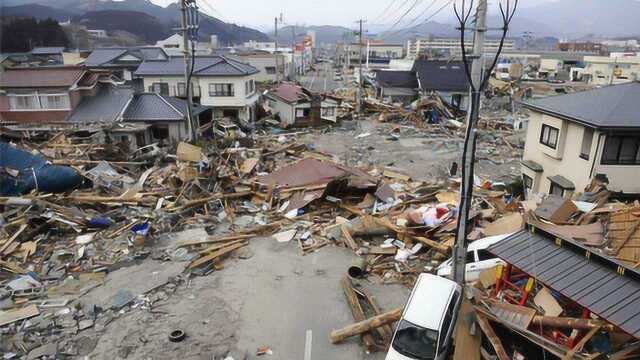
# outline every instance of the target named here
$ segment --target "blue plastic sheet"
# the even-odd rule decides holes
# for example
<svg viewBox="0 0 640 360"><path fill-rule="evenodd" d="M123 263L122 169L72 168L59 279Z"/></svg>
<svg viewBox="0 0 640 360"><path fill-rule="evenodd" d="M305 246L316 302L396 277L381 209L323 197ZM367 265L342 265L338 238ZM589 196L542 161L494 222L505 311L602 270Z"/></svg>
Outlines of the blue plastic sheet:
<svg viewBox="0 0 640 360"><path fill-rule="evenodd" d="M42 192L51 192L55 193L67 191L77 187L82 183L82 178L72 167L53 165L49 163L41 156L32 154L27 151L17 148L7 143L0 142L0 196L13 196L27 193L35 189ZM13 176L6 171L13 170L18 172L17 176Z"/></svg>

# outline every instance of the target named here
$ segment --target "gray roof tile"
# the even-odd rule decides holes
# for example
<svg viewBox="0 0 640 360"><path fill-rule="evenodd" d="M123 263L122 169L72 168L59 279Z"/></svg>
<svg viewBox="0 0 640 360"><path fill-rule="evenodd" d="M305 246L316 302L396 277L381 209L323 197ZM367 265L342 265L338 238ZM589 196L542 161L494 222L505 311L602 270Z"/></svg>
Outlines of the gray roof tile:
<svg viewBox="0 0 640 360"><path fill-rule="evenodd" d="M625 83L568 94L549 97L521 102L524 107L593 127L605 129L628 128L640 128L640 91L640 83L636 82Z"/></svg>
<svg viewBox="0 0 640 360"><path fill-rule="evenodd" d="M183 113L161 96L155 93L144 93L140 94L136 94L123 114L123 121L182 121L184 117Z"/></svg>
<svg viewBox="0 0 640 360"><path fill-rule="evenodd" d="M67 119L67 121L77 123L114 122L120 113L133 94L133 89L129 88L118 88L109 86L100 90L96 96L83 99L81 103L76 107L71 115Z"/></svg>
<svg viewBox="0 0 640 360"><path fill-rule="evenodd" d="M256 68L250 65L231 59L221 56L209 56L205 57L195 57L194 75L209 76L239 76L253 74L259 72ZM184 60L179 57L173 57L165 61L145 61L141 64L135 74L141 76L148 75L184 75Z"/></svg>

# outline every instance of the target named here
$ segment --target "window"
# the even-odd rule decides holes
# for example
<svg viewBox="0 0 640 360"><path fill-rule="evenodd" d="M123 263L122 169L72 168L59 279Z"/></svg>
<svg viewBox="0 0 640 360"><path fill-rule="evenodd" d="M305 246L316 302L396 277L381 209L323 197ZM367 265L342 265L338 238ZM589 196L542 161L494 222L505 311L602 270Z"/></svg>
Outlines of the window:
<svg viewBox="0 0 640 360"><path fill-rule="evenodd" d="M447 341L449 337L449 332L450 328L453 324L453 320L455 316L456 306L458 301L459 295L457 291L454 291L444 317L440 334L439 347L438 352L441 353L445 350L445 346Z"/></svg>
<svg viewBox="0 0 640 360"><path fill-rule="evenodd" d="M589 128L585 127L584 130L581 148L580 157L588 161L590 153L592 144L592 143L594 131L592 128Z"/></svg>
<svg viewBox="0 0 640 360"><path fill-rule="evenodd" d="M186 83L182 82L179 82L177 85L177 96L181 97L185 97L187 96L186 91Z"/></svg>
<svg viewBox="0 0 640 360"><path fill-rule="evenodd" d="M478 249L478 255L479 261L483 261L488 260L495 259L496 257L488 251L484 249L480 249L479 251Z"/></svg>
<svg viewBox="0 0 640 360"><path fill-rule="evenodd" d="M169 131L168 126L164 125L155 125L151 127L151 129L152 135L154 139L161 140L168 139L169 137Z"/></svg>
<svg viewBox="0 0 640 360"><path fill-rule="evenodd" d="M475 252L472 250L470 251L468 251L466 257L466 262L467 264L476 262L475 256Z"/></svg>
<svg viewBox="0 0 640 360"><path fill-rule="evenodd" d="M522 175L523 181L523 185L525 189L531 190L533 187L533 179L529 176L525 174Z"/></svg>
<svg viewBox="0 0 640 360"><path fill-rule="evenodd" d="M10 110L35 110L40 109L38 98L36 94L14 94L10 95L9 94Z"/></svg>
<svg viewBox="0 0 640 360"><path fill-rule="evenodd" d="M47 93L33 92L35 93L15 94L9 94L9 105L10 109L15 111L26 110L69 110L71 106L68 94L64 93Z"/></svg>
<svg viewBox="0 0 640 360"><path fill-rule="evenodd" d="M540 143L541 143L554 149L556 149L557 146L559 130L557 128L544 124L543 123L540 139Z"/></svg>
<svg viewBox="0 0 640 360"><path fill-rule="evenodd" d="M326 117L331 117L335 116L335 107L325 107L321 109L321 116Z"/></svg>
<svg viewBox="0 0 640 360"><path fill-rule="evenodd" d="M234 95L234 88L233 84L209 84L209 96L214 97L233 97Z"/></svg>
<svg viewBox="0 0 640 360"><path fill-rule="evenodd" d="M245 82L245 94L248 95L253 94L255 91L255 84L254 80L250 80Z"/></svg>
<svg viewBox="0 0 640 360"><path fill-rule="evenodd" d="M42 109L63 110L70 109L70 105L69 98L67 94L42 94L39 96L41 107Z"/></svg>
<svg viewBox="0 0 640 360"><path fill-rule="evenodd" d="M154 92L164 96L169 96L169 87L168 83L158 82L152 84L152 92Z"/></svg>
<svg viewBox="0 0 640 360"><path fill-rule="evenodd" d="M549 194L559 196L559 197L563 197L564 195L564 190L562 187L555 183L551 182Z"/></svg>
<svg viewBox="0 0 640 360"><path fill-rule="evenodd" d="M276 68L274 67L265 67L265 70L267 74L275 74L276 72Z"/></svg>
<svg viewBox="0 0 640 360"><path fill-rule="evenodd" d="M304 117L308 117L310 113L310 109L306 108L302 108L304 109L296 109L296 117L300 118Z"/></svg>
<svg viewBox="0 0 640 360"><path fill-rule="evenodd" d="M634 136L607 136L604 147L601 163L604 165L640 165L640 135Z"/></svg>

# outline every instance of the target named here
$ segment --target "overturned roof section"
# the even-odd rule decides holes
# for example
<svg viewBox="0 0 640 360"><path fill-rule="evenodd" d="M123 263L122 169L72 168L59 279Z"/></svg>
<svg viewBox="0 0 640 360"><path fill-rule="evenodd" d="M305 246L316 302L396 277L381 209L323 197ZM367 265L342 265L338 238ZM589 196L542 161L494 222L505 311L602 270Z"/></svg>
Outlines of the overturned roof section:
<svg viewBox="0 0 640 360"><path fill-rule="evenodd" d="M403 88L418 89L418 83L417 78L415 73L411 71L380 70L376 72L375 81L382 87L390 87Z"/></svg>
<svg viewBox="0 0 640 360"><path fill-rule="evenodd" d="M506 238L487 250L538 280L547 286L579 304L614 325L637 338L640 338L640 274L635 270L568 240L562 241L563 246L557 246L551 238L544 235L523 230ZM586 251L590 256L585 256Z"/></svg>
<svg viewBox="0 0 640 360"><path fill-rule="evenodd" d="M420 88L424 91L466 92L468 91L469 87L464 65L461 61L454 61L432 60L416 59L412 70L417 74L420 84Z"/></svg>
<svg viewBox="0 0 640 360"><path fill-rule="evenodd" d="M86 71L81 68L73 66L62 66L58 67L47 67L17 68L7 69L4 73L0 74L0 88L21 88L44 87L70 87L76 83Z"/></svg>
<svg viewBox="0 0 640 360"><path fill-rule="evenodd" d="M376 183L376 179L360 169L344 166L311 158L305 158L291 165L286 166L268 175L258 177L256 182L266 185L274 185L278 187L297 187L309 185L316 185L327 184L336 179L352 176L351 186L359 188L375 187Z"/></svg>
<svg viewBox="0 0 640 360"><path fill-rule="evenodd" d="M311 93L306 89L299 85L292 83L283 83L268 92L267 95L268 96L277 98L289 103L292 103L308 101L311 99Z"/></svg>
<svg viewBox="0 0 640 360"><path fill-rule="evenodd" d="M241 76L254 74L258 72L256 68L248 64L243 63L239 61L222 56L200 56L195 58L194 75L201 76ZM142 63L135 74L141 76L148 75L167 75L184 76L184 62L183 58L173 57L167 60L153 61L147 60Z"/></svg>
<svg viewBox="0 0 640 360"><path fill-rule="evenodd" d="M626 84L615 85L578 92L522 102L524 107L550 115L596 128L605 129L634 128L640 128L640 95L640 82L631 82Z"/></svg>

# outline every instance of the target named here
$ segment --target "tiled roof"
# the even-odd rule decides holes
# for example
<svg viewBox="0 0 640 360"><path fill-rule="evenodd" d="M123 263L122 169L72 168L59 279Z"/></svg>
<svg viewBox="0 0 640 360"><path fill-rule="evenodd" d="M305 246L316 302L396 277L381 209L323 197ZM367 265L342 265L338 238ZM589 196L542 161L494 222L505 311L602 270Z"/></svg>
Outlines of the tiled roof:
<svg viewBox="0 0 640 360"><path fill-rule="evenodd" d="M125 54L130 54L133 56L140 58L140 61L147 60L159 60L166 59L167 56L163 49L156 47L116 47L112 48L102 48L94 49L84 62L85 66L93 67L113 65L120 65L118 64L110 64L115 60Z"/></svg>
<svg viewBox="0 0 640 360"><path fill-rule="evenodd" d="M134 91L130 88L120 88L109 86L102 89L93 97L86 97L74 110L66 121L77 123L114 122L122 110L132 96Z"/></svg>
<svg viewBox="0 0 640 360"><path fill-rule="evenodd" d="M605 320L637 338L640 338L640 283L637 270L620 264L573 242L563 239L561 248L556 244L554 237L522 230L489 247L488 251L533 277L538 281L591 311ZM624 266L624 273L620 270Z"/></svg>
<svg viewBox="0 0 640 360"><path fill-rule="evenodd" d="M420 82L420 86L423 91L435 90L436 91L463 92L467 92L469 88L468 81L463 63L459 61L428 60L416 59L412 70L417 73Z"/></svg>
<svg viewBox="0 0 640 360"><path fill-rule="evenodd" d="M19 88L42 87L70 87L76 82L85 71L81 68L73 66L62 66L60 67L43 67L23 68L7 69L4 73L0 74L0 88Z"/></svg>
<svg viewBox="0 0 640 360"><path fill-rule="evenodd" d="M36 55L45 55L56 54L60 54L64 51L64 47L36 47L31 50L31 54Z"/></svg>
<svg viewBox="0 0 640 360"><path fill-rule="evenodd" d="M166 121L180 121L184 120L184 116L182 112L175 107L174 105L158 94L154 93L144 93L135 95L129 104L123 115L123 121L155 121L159 120Z"/></svg>
<svg viewBox="0 0 640 360"><path fill-rule="evenodd" d="M376 71L376 75L375 79L378 84L383 87L388 87L409 88L413 89L418 88L418 84L415 72L409 71L398 71L390 70L382 71Z"/></svg>
<svg viewBox="0 0 640 360"><path fill-rule="evenodd" d="M310 96L308 92L300 86L292 83L283 83L275 88L270 90L268 94L274 96L283 100L290 103L297 102L301 100L309 100Z"/></svg>
<svg viewBox="0 0 640 360"><path fill-rule="evenodd" d="M259 72L256 68L248 64L222 56L203 56L195 58L194 75L205 76L239 76L253 74ZM184 60L179 57L173 57L165 61L145 61L141 64L136 72L136 75L184 75Z"/></svg>
<svg viewBox="0 0 640 360"><path fill-rule="evenodd" d="M640 82L631 82L623 84L609 86L568 94L521 102L524 107L583 124L593 127L605 129L628 128L640 128L640 86Z"/></svg>

